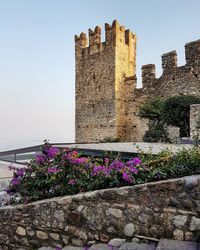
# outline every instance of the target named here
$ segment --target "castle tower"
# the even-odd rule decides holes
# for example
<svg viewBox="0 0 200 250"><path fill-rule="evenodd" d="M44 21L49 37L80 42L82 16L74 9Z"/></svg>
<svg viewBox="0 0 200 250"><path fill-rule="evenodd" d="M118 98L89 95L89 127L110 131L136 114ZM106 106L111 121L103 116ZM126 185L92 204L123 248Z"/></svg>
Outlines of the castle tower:
<svg viewBox="0 0 200 250"><path fill-rule="evenodd" d="M101 141L107 138L126 140L126 128L127 124L126 119L126 109L128 101L128 97L126 83L127 78L135 75L136 67L136 36L128 30L125 30L125 26L120 26L118 22L114 20L113 25L105 24L105 42L101 42L101 29L98 25L93 32L90 28L89 31L89 46L87 36L83 32L79 36L75 36L75 49L76 71L76 143L87 142L92 142ZM129 93L131 88L129 87Z"/></svg>

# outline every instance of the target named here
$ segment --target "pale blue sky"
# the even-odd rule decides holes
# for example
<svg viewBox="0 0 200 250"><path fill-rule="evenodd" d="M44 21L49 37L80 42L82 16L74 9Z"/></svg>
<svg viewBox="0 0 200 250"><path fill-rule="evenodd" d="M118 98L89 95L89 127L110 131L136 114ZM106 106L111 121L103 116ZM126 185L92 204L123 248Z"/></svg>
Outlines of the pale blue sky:
<svg viewBox="0 0 200 250"><path fill-rule="evenodd" d="M36 144L46 138L55 141L70 142L74 141L74 41L74 35L82 32L87 32L87 28L93 28L97 25L101 25L103 29L106 22L111 23L115 19L137 34L138 41L137 46L137 75L140 83L141 65L149 63L156 63L158 76L161 72L161 54L176 49L178 53L178 65L184 64L184 46L186 42L200 39L200 0L194 0L93 0L78 0L74 1L66 0L0 0L0 113L1 117L0 132L0 149Z"/></svg>

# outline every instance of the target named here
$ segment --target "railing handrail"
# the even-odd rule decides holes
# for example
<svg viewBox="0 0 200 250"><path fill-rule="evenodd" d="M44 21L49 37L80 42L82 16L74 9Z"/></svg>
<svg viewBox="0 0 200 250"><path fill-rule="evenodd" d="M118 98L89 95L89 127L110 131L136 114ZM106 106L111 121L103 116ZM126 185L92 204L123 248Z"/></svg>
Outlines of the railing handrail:
<svg viewBox="0 0 200 250"><path fill-rule="evenodd" d="M27 164L21 161L20 163L19 159L20 155L23 156L23 154L30 153L31 155L35 155L33 154L42 150L42 147L46 144L41 144L39 145L33 146L17 149L0 152L0 160L3 161L11 163L16 163L18 164L25 165ZM86 155L91 156L103 156L108 153L116 154L121 153L121 157L122 156L130 158L130 155L132 155L136 153L125 152L121 152L117 150L113 150L95 149L89 149L82 147L84 148L77 148L75 147L76 150ZM77 143L51 143L52 146L56 146L60 148L69 146L70 145L77 145ZM84 145L89 144L98 144L96 143L83 143ZM14 159L10 159L9 160L10 156L14 156ZM23 160L28 160L28 158L23 158Z"/></svg>
<svg viewBox="0 0 200 250"><path fill-rule="evenodd" d="M0 152L0 156L4 156L9 155L16 154L33 152L40 151L44 145L45 144L41 144L33 146L32 146L20 148L16 149L8 150ZM51 145L70 145L75 144L77 143L51 143Z"/></svg>
<svg viewBox="0 0 200 250"><path fill-rule="evenodd" d="M42 149L40 148L44 146L44 144L40 144L38 145L32 146L20 148L16 149L8 150L0 152L0 156L3 156L15 154L34 152L39 151ZM64 146L78 144L74 142L72 143L49 143L54 146L57 145L62 146L62 145ZM98 144L102 142L90 142L92 143L88 142L90 143L80 143L83 144Z"/></svg>

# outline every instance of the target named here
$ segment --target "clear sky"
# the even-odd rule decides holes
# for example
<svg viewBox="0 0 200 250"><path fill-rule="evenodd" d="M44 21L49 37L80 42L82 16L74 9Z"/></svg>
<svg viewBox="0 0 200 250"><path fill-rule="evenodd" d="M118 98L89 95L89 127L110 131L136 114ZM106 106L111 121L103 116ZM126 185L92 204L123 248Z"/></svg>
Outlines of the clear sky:
<svg viewBox="0 0 200 250"><path fill-rule="evenodd" d="M66 0L0 0L0 150L39 143L46 138L51 141L68 142L74 142L74 107L75 91L74 75L75 71L74 54L74 35L83 32L87 32L88 28L93 28L97 25L104 27L104 23L111 23L115 19L137 34L137 70L138 82L141 83L141 66L148 63L156 63L158 77L161 73L161 53L177 50L178 54L178 64L182 66L185 62L184 55L184 44L200 38L200 0L96 0L78 0L74 1Z"/></svg>

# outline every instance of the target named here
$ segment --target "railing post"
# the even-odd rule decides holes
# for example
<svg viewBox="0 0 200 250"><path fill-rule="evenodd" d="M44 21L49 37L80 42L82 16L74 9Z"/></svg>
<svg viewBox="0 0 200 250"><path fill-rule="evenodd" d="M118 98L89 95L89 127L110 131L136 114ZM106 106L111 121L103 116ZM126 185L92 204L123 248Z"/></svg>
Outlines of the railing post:
<svg viewBox="0 0 200 250"><path fill-rule="evenodd" d="M14 155L14 161L16 164L16 152Z"/></svg>

